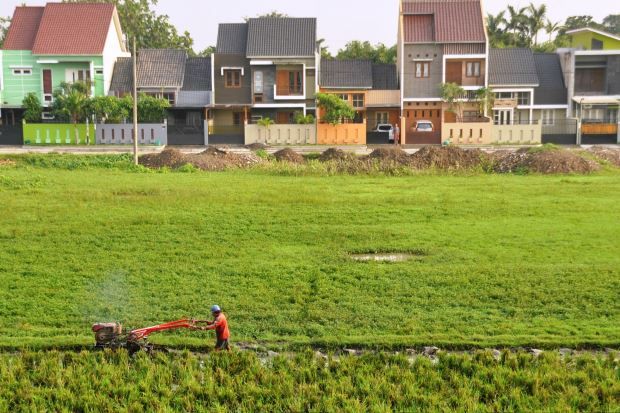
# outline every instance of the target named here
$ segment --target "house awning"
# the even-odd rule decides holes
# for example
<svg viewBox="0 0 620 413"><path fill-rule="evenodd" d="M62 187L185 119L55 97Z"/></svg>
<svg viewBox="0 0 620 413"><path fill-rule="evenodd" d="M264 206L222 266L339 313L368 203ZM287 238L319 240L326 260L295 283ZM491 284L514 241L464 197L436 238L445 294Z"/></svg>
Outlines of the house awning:
<svg viewBox="0 0 620 413"><path fill-rule="evenodd" d="M584 97L576 96L573 99L573 101L580 104L593 105L613 105L620 104L620 95L615 95L613 96L582 96Z"/></svg>

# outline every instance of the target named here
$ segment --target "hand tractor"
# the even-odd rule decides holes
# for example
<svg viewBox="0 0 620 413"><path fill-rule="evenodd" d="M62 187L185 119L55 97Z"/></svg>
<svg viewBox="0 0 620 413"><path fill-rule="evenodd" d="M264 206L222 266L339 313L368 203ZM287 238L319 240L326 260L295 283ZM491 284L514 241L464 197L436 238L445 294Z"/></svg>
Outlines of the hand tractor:
<svg viewBox="0 0 620 413"><path fill-rule="evenodd" d="M200 329L199 324L210 324L210 322L205 320L183 319L158 325L139 329L135 329L124 333L121 323L97 323L92 326L92 330L95 334L95 349L116 349L125 348L131 355L142 350L149 352L159 349L152 344L148 342L148 337L151 333L170 330L185 328L193 330Z"/></svg>

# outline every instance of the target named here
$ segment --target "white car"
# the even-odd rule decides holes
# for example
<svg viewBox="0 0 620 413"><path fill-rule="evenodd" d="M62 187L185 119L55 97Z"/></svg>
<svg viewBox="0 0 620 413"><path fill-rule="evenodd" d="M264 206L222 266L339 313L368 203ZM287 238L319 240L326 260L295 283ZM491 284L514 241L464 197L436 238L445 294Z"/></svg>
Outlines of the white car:
<svg viewBox="0 0 620 413"><path fill-rule="evenodd" d="M375 132L383 133L387 133L389 142L394 142L394 127L390 124L378 124L374 131Z"/></svg>
<svg viewBox="0 0 620 413"><path fill-rule="evenodd" d="M427 120L416 121L415 131L418 132L432 132L434 131L434 127L432 122Z"/></svg>

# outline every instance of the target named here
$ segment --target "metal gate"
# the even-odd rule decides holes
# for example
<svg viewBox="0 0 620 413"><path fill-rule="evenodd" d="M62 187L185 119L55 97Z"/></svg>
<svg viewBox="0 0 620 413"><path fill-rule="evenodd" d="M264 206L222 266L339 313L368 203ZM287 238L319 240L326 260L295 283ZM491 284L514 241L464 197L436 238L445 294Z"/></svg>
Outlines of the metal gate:
<svg viewBox="0 0 620 413"><path fill-rule="evenodd" d="M14 125L0 125L0 145L6 145L19 146L23 145L23 127L21 122Z"/></svg>
<svg viewBox="0 0 620 413"><path fill-rule="evenodd" d="M556 119L553 125L542 125L542 143L549 143L561 145L575 145L577 141L577 119Z"/></svg>

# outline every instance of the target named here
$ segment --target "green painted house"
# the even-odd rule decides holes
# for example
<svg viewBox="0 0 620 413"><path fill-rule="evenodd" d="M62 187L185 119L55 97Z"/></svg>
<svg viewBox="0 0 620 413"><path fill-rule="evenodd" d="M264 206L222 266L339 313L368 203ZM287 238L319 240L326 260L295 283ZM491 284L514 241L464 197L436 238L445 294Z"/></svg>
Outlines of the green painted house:
<svg viewBox="0 0 620 413"><path fill-rule="evenodd" d="M620 50L620 36L612 34L599 30L591 28L583 28L567 31L566 33L570 39L570 47L575 49L586 50Z"/></svg>
<svg viewBox="0 0 620 413"><path fill-rule="evenodd" d="M85 81L91 85L91 95L96 96L108 95L115 63L118 58L130 56L126 49L117 11L113 4L96 3L49 3L42 7L30 7L22 6L16 8L0 56L0 63L2 70L0 80L0 100L3 124L14 124L20 121L24 96L32 92L38 96L44 107L49 107L53 99L53 92L64 82Z"/></svg>

